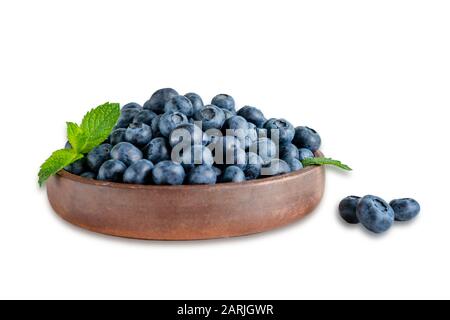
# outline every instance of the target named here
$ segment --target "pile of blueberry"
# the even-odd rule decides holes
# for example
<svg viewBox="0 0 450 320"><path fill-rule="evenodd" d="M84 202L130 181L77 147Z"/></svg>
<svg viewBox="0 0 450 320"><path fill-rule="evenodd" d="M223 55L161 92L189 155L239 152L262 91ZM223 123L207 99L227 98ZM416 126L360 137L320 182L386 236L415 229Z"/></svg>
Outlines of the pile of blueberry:
<svg viewBox="0 0 450 320"><path fill-rule="evenodd" d="M283 174L303 169L302 159L312 158L321 145L321 138L313 129L301 126L295 128L288 120L274 118L266 119L263 113L255 107L245 106L236 111L234 98L223 93L214 97L209 105L204 105L201 97L194 93L179 95L174 89L165 88L156 91L143 106L136 103L130 103L123 106L117 125L105 143L95 148L84 158L65 168L69 172L87 178L108 181L138 184L175 185L188 184L214 184L220 182L238 182ZM72 147L67 143L66 148Z"/></svg>
<svg viewBox="0 0 450 320"><path fill-rule="evenodd" d="M420 205L416 200L408 198L402 199L398 199L391 201L389 204L384 200L376 196L368 195L362 198L355 196L350 196L343 199L339 205L339 212L342 218L347 222L351 224L356 224L360 223L370 231L377 233L381 233L386 231L393 225L394 221L409 221L416 217L420 211Z"/></svg>

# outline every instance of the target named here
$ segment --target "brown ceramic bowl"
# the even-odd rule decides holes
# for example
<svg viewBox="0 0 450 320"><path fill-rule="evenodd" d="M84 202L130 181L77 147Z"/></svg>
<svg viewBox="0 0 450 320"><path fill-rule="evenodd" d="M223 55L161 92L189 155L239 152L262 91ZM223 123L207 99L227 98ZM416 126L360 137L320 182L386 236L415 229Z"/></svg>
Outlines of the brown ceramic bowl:
<svg viewBox="0 0 450 320"><path fill-rule="evenodd" d="M193 240L231 237L258 233L286 225L303 217L312 211L319 203L323 195L325 180L325 171L323 167L314 166L285 175L239 183L227 183L212 185L155 186L151 185L132 185L90 180L62 171L47 181L48 198L54 210L64 219L73 224L92 231L122 237L157 240Z"/></svg>

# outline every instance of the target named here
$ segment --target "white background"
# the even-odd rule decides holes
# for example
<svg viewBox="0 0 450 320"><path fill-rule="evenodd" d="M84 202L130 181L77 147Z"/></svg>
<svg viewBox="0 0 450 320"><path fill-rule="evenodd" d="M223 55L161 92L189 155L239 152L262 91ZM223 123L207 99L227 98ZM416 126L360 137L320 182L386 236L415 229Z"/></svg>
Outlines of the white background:
<svg viewBox="0 0 450 320"><path fill-rule="evenodd" d="M1 197L0 202L0 298L293 298L450 298L450 215L448 196L450 77L450 5L448 1L163 1L15 1L0 1ZM79 121L87 110L106 101L146 101L154 90L168 85L183 93L195 90L207 100L221 92L233 94L239 106L250 104L262 108L269 117L285 117L297 125L309 125L322 133L324 154L343 160L355 169L349 174L328 169L325 199L312 216L289 227L259 235L225 240L194 242L150 242L120 239L91 233L69 225L56 216L48 204L45 191L38 188L36 175L39 166L53 150L62 147L65 141L65 121ZM371 235L358 226L346 226L337 216L336 208L340 199L350 194L364 195L370 193L386 198L415 197L420 201L423 209L420 217L411 223L397 225L382 236Z"/></svg>

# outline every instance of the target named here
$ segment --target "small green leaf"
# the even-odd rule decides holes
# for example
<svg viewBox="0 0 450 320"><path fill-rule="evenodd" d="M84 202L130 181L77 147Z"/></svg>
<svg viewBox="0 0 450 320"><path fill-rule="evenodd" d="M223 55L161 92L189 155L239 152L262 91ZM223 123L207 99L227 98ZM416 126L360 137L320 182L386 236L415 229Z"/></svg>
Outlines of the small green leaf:
<svg viewBox="0 0 450 320"><path fill-rule="evenodd" d="M85 143L80 139L82 135L82 133L80 127L75 123L71 122L67 122L67 138L71 145L74 150L79 151L81 145Z"/></svg>
<svg viewBox="0 0 450 320"><path fill-rule="evenodd" d="M81 138L82 144L79 145L78 151L82 153L87 153L107 139L107 138L116 124L120 116L120 107L118 103L110 103L108 102L88 112L83 119L81 124L79 127L83 137Z"/></svg>
<svg viewBox="0 0 450 320"><path fill-rule="evenodd" d="M45 181L51 176L55 174L61 170L65 167L78 160L84 157L83 155L78 153L72 149L62 149L56 151L41 165L40 170L38 175L39 179L38 183L41 187Z"/></svg>
<svg viewBox="0 0 450 320"><path fill-rule="evenodd" d="M308 158L301 161L304 167L315 165L331 165L335 166L344 170L351 171L352 169L348 166L344 164L340 161L329 158L320 157L318 158Z"/></svg>

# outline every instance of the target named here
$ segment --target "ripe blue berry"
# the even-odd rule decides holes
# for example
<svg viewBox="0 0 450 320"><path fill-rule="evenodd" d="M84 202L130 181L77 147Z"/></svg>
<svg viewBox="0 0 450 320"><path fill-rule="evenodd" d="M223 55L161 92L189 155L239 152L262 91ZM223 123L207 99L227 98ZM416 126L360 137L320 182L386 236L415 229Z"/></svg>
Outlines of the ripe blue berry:
<svg viewBox="0 0 450 320"><path fill-rule="evenodd" d="M204 141L204 134L200 128L193 124L189 123L177 126L170 134L169 139L169 144L173 147L181 142L183 145L202 145Z"/></svg>
<svg viewBox="0 0 450 320"><path fill-rule="evenodd" d="M354 224L358 224L359 220L356 213L358 202L359 202L361 198L356 196L350 196L345 198L340 202L339 207L339 211L340 215L347 223Z"/></svg>
<svg viewBox="0 0 450 320"><path fill-rule="evenodd" d="M264 163L263 159L257 154L252 152L248 152L246 156L246 160L247 164L244 170L245 175L248 180L251 180L259 178L261 174L261 170Z"/></svg>
<svg viewBox="0 0 450 320"><path fill-rule="evenodd" d="M299 171L299 170L303 169L303 165L298 159L290 157L286 158L281 159L286 162L289 165L291 172Z"/></svg>
<svg viewBox="0 0 450 320"><path fill-rule="evenodd" d="M165 138L161 137L159 137L150 141L143 149L146 158L153 163L156 164L162 161L166 160L170 160L170 148L167 143Z"/></svg>
<svg viewBox="0 0 450 320"><path fill-rule="evenodd" d="M236 166L227 166L225 170L222 177L221 181L224 182L241 182L246 181L246 178L244 173L242 169Z"/></svg>
<svg viewBox="0 0 450 320"><path fill-rule="evenodd" d="M271 139L267 138L261 138L256 141L250 146L250 151L253 152L257 153L263 159L264 163L265 164L269 164L271 160L275 158L277 153L277 148L275 144Z"/></svg>
<svg viewBox="0 0 450 320"><path fill-rule="evenodd" d="M202 98L197 94L192 92L190 93L185 94L185 97L189 99L192 104L193 108L193 114L194 114L199 111L204 107L204 104Z"/></svg>
<svg viewBox="0 0 450 320"><path fill-rule="evenodd" d="M170 113L167 113L163 114L159 120L159 130L162 136L167 137L169 137L170 133L179 125L188 123L188 120L185 114L178 112L174 112Z"/></svg>
<svg viewBox="0 0 450 320"><path fill-rule="evenodd" d="M121 142L125 142L125 135L126 129L124 128L117 128L119 129L115 129L110 135L109 140L110 138L110 143L111 145L115 145Z"/></svg>
<svg viewBox="0 0 450 320"><path fill-rule="evenodd" d="M185 171L181 165L172 161L167 160L158 163L154 167L152 171L152 178L154 183L158 185L182 185L185 178Z"/></svg>
<svg viewBox="0 0 450 320"><path fill-rule="evenodd" d="M119 160L115 160L111 159L103 163L99 170L99 172L97 178L99 180L117 182L121 182L124 173L127 168L125 164Z"/></svg>
<svg viewBox="0 0 450 320"><path fill-rule="evenodd" d="M89 168L94 172L98 172L98 171L100 167L103 163L111 158L110 154L112 147L112 145L108 144L103 144L96 147L89 152L86 157L86 161Z"/></svg>
<svg viewBox="0 0 450 320"><path fill-rule="evenodd" d="M190 100L186 97L181 95L178 95L171 98L171 99L166 102L165 107L164 109L165 113L179 112L184 114L188 117L192 117L193 115L193 106Z"/></svg>
<svg viewBox="0 0 450 320"><path fill-rule="evenodd" d="M126 165L129 166L143 158L143 155L141 151L136 147L130 143L126 142L121 142L113 147L111 151L111 158L122 162Z"/></svg>
<svg viewBox="0 0 450 320"><path fill-rule="evenodd" d="M150 99L144 104L143 108L146 109L150 110L158 114L164 113L165 104L173 97L178 95L177 91L171 88L164 88L158 90L154 92Z"/></svg>
<svg viewBox="0 0 450 320"><path fill-rule="evenodd" d="M299 159L299 151L297 147L291 143L287 143L289 144L284 144L280 146L279 154L281 159L288 158L292 158Z"/></svg>
<svg viewBox="0 0 450 320"><path fill-rule="evenodd" d="M217 180L217 177L216 172L211 166L205 165L200 165L191 169L187 177L187 183L190 184L194 185L201 184L215 184Z"/></svg>
<svg viewBox="0 0 450 320"><path fill-rule="evenodd" d="M225 94L220 94L218 95L217 95L212 99L211 104L216 106L222 109L225 109L234 112L235 110L235 102L233 98L229 95Z"/></svg>
<svg viewBox="0 0 450 320"><path fill-rule="evenodd" d="M142 108L143 107L139 104L134 102L130 102L130 103L124 105L121 109L121 111L123 111L129 109L136 109L141 110Z"/></svg>
<svg viewBox="0 0 450 320"><path fill-rule="evenodd" d="M370 231L377 233L381 233L387 231L392 225L394 221L394 211L389 205L389 204L382 199L375 196L369 195L362 198L358 203L356 212L358 220Z"/></svg>
<svg viewBox="0 0 450 320"><path fill-rule="evenodd" d="M237 115L244 117L247 121L252 123L256 125L256 127L261 128L263 128L265 122L267 121L263 113L258 109L254 107L248 106L244 106L244 107L240 109L237 113Z"/></svg>
<svg viewBox="0 0 450 320"><path fill-rule="evenodd" d="M141 159L130 166L126 170L123 176L123 182L133 184L149 184L151 181L151 173L154 166L151 161L145 159Z"/></svg>
<svg viewBox="0 0 450 320"><path fill-rule="evenodd" d="M294 127L291 123L284 119L276 119L272 118L267 121L264 125L264 127L267 131L268 137L272 139L278 138L279 144L284 144L291 143L294 137L295 131Z"/></svg>
<svg viewBox="0 0 450 320"><path fill-rule="evenodd" d="M224 123L225 119L225 115L223 111L219 107L212 105L207 105L202 109L198 111L194 114L194 120L202 122L202 130L205 131L211 129L221 129Z"/></svg>
<svg viewBox="0 0 450 320"><path fill-rule="evenodd" d="M299 127L295 128L295 133L294 137L293 142L298 148L306 148L312 151L313 152L318 151L321 145L321 139L318 133L314 130L310 128L302 126Z"/></svg>
<svg viewBox="0 0 450 320"><path fill-rule="evenodd" d="M145 109L143 110L142 110L134 117L133 122L134 123L143 123L149 126L151 126L153 118L154 118L158 115L152 111Z"/></svg>
<svg viewBox="0 0 450 320"><path fill-rule="evenodd" d="M138 147L142 147L149 143L151 140L152 136L152 132L151 127L143 123L133 123L126 129L125 136L125 140L130 143Z"/></svg>
<svg viewBox="0 0 450 320"><path fill-rule="evenodd" d="M116 128L127 128L133 121L136 116L140 113L140 109L134 108L130 108L121 111L121 114L116 125Z"/></svg>
<svg viewBox="0 0 450 320"><path fill-rule="evenodd" d="M396 221L408 221L414 218L418 215L420 211L420 207L419 203L415 200L410 198L407 198L403 199L397 199L390 202L390 205L394 211Z"/></svg>
<svg viewBox="0 0 450 320"><path fill-rule="evenodd" d="M288 164L284 161L280 159L273 159L262 169L261 174L263 175L272 176L284 174L291 172L291 170Z"/></svg>
<svg viewBox="0 0 450 320"><path fill-rule="evenodd" d="M298 159L301 161L308 158L314 158L314 156L313 152L308 149L304 148L300 148L298 154Z"/></svg>

